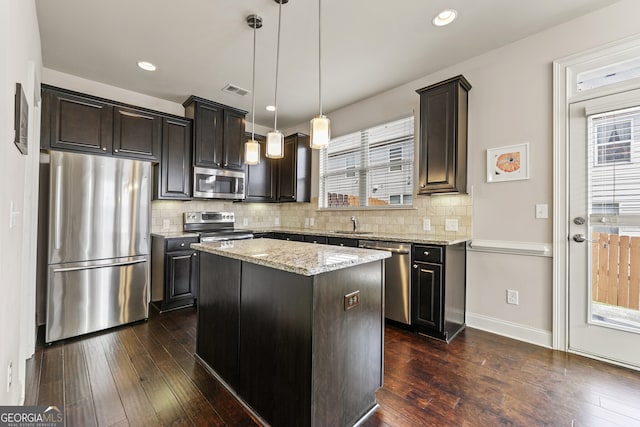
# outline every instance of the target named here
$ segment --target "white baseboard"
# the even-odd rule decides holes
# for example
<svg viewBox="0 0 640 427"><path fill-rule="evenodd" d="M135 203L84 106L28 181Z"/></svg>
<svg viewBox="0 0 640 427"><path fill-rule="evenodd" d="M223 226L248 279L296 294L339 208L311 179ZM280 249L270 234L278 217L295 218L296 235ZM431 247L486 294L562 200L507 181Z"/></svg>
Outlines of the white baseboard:
<svg viewBox="0 0 640 427"><path fill-rule="evenodd" d="M552 348L552 332L503 320L469 312L466 315L466 326L478 329L521 341L548 348Z"/></svg>

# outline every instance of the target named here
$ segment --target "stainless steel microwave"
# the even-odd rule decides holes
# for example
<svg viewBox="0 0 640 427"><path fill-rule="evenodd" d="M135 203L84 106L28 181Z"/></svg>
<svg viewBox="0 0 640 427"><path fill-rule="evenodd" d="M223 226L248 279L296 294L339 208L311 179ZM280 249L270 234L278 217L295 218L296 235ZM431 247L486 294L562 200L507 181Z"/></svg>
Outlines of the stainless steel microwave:
<svg viewBox="0 0 640 427"><path fill-rule="evenodd" d="M193 196L197 198L228 199L240 200L245 198L245 173L241 171L236 171L224 169L213 169L198 167L194 167L194 187Z"/></svg>

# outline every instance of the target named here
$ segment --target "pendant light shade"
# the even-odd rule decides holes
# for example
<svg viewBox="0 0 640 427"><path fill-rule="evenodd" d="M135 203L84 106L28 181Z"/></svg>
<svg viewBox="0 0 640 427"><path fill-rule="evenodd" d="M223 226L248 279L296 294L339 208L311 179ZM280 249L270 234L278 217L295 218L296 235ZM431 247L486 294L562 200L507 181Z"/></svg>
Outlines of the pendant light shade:
<svg viewBox="0 0 640 427"><path fill-rule="evenodd" d="M329 143L330 139L330 121L325 115L320 115L313 118L310 123L310 144L311 148L316 149L321 149L327 147Z"/></svg>
<svg viewBox="0 0 640 427"><path fill-rule="evenodd" d="M322 112L322 88L321 84L322 80L321 67L321 15L321 0L318 0L318 39L319 43L318 52L318 78L319 106L319 114L310 121L310 147L313 149L321 149L328 146L330 139L330 121Z"/></svg>
<svg viewBox="0 0 640 427"><path fill-rule="evenodd" d="M284 136L279 130L275 130L267 133L267 137L266 156L269 158L279 159L284 157Z"/></svg>
<svg viewBox="0 0 640 427"><path fill-rule="evenodd" d="M262 18L257 15L249 15L246 20L249 27L253 28L253 58L252 81L252 126L251 139L245 143L245 149L244 162L248 165L257 165L260 161L260 145L255 140L255 84L256 52L256 35L257 29L262 27Z"/></svg>
<svg viewBox="0 0 640 427"><path fill-rule="evenodd" d="M277 38L276 63L274 104L275 108L274 119L274 125L273 130L267 133L266 157L275 159L284 158L284 136L277 128L278 102L277 104L278 82L279 58L281 26L282 4L286 4L289 0L273 0L279 4L279 8Z"/></svg>

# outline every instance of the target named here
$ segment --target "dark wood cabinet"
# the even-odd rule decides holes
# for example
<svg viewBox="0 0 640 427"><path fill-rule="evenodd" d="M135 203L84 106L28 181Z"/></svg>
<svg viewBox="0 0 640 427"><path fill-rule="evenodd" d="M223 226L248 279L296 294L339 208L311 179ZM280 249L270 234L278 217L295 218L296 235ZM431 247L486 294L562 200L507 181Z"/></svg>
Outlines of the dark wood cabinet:
<svg viewBox="0 0 640 427"><path fill-rule="evenodd" d="M276 161L266 157L266 138L262 135L255 134L254 138L260 145L260 163L257 165L246 165L246 183L245 202L275 202L277 197L276 190L276 180L277 166ZM251 139L251 133L246 133L245 139Z"/></svg>
<svg viewBox="0 0 640 427"><path fill-rule="evenodd" d="M167 238L157 235L153 235L151 253L151 301L161 312L194 305L196 301L199 281L199 258L198 251L191 249L190 245L199 241L198 237Z"/></svg>
<svg viewBox="0 0 640 427"><path fill-rule="evenodd" d="M225 382L236 390L239 390L239 366L240 296L241 261L222 257L201 251L200 274L203 278L203 286L200 287L198 301L198 327L196 349L196 353L223 378ZM254 355L258 360L261 356Z"/></svg>
<svg viewBox="0 0 640 427"><path fill-rule="evenodd" d="M113 143L113 106L101 100L84 96L80 94L57 90L43 85L42 95L43 101L42 115L41 146L47 148L97 154L111 154Z"/></svg>
<svg viewBox="0 0 640 427"><path fill-rule="evenodd" d="M414 245L413 250L412 293L412 326L419 332L448 342L456 336L465 326L466 270L466 243L443 246L429 245Z"/></svg>
<svg viewBox="0 0 640 427"><path fill-rule="evenodd" d="M163 118L162 125L162 146L160 163L154 166L154 199L190 200L192 191L191 180L192 126L190 120L171 118Z"/></svg>
<svg viewBox="0 0 640 427"><path fill-rule="evenodd" d="M285 140L284 158L278 160L279 165L278 178L278 202L310 202L311 184L311 150L309 146L309 135L298 133L286 137Z"/></svg>
<svg viewBox="0 0 640 427"><path fill-rule="evenodd" d="M328 240L329 239L325 236L311 235L304 235L303 240L304 242L318 244L327 244Z"/></svg>
<svg viewBox="0 0 640 427"><path fill-rule="evenodd" d="M358 240L356 239L337 237L328 237L326 242L330 245L334 245L348 247L358 247Z"/></svg>
<svg viewBox="0 0 640 427"><path fill-rule="evenodd" d="M245 131L245 116L247 112L191 95L184 103L186 117L193 119L194 133L193 164L200 167L211 168L225 168L239 170L243 170L243 147Z"/></svg>
<svg viewBox="0 0 640 427"><path fill-rule="evenodd" d="M47 85L42 85L41 148L129 158L156 162L160 160L163 135L163 119L178 117L150 110Z"/></svg>
<svg viewBox="0 0 640 427"><path fill-rule="evenodd" d="M114 106L113 137L113 154L116 156L121 156L129 158L137 158L145 160L158 161L160 156L162 127L162 116L145 111L122 106Z"/></svg>
<svg viewBox="0 0 640 427"><path fill-rule="evenodd" d="M467 132L468 110L468 92L471 88L469 82L461 75L445 81L417 90L420 95L420 123L419 168L419 194L448 193L467 193Z"/></svg>

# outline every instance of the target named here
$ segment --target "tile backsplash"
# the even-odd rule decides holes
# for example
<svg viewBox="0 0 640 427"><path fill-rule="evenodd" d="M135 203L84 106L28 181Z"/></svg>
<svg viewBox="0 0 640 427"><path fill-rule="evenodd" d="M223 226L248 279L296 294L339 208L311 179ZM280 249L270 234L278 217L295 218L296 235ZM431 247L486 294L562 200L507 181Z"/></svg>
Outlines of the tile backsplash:
<svg viewBox="0 0 640 427"><path fill-rule="evenodd" d="M152 201L152 232L182 232L183 220L182 213L186 211L230 211L236 214L236 228L268 229L285 228L330 231L347 231L352 229L351 216L357 217L359 230L369 232L421 235L434 238L463 239L471 237L472 195L440 195L436 196L415 196L413 208L406 209L346 210L318 210L316 197L309 203L286 203L278 204L256 203L242 203L216 200L212 201L199 200L189 201ZM446 219L457 220L458 231L445 231L445 223ZM426 218L430 223L430 231L423 230L423 222Z"/></svg>

